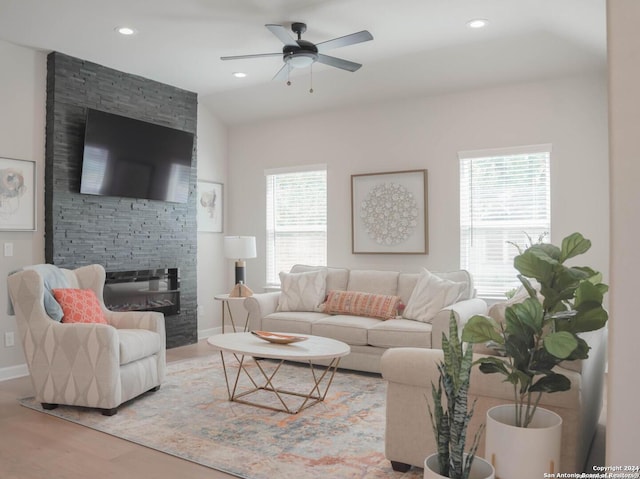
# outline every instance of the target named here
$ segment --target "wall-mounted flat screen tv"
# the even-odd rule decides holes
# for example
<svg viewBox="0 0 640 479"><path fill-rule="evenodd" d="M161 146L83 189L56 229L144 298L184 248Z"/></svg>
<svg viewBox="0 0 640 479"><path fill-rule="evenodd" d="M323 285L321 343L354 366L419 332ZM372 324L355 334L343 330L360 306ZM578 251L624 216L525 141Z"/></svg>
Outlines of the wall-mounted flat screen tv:
<svg viewBox="0 0 640 479"><path fill-rule="evenodd" d="M86 123L80 192L86 194L138 198L183 203L188 201L194 134L191 133L88 108Z"/></svg>

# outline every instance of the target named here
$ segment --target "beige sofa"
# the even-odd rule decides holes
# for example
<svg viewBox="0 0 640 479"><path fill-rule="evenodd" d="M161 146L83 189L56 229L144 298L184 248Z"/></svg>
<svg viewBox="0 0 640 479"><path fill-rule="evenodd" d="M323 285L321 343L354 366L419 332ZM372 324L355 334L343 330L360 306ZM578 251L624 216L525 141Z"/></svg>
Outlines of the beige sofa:
<svg viewBox="0 0 640 479"><path fill-rule="evenodd" d="M388 381L386 412L385 454L395 470L407 470L409 465L423 467L423 462L427 455L436 452L436 445L427 409L427 398L431 397L431 382L437 383L438 375L436 365L442 358L442 351L411 348L399 348L385 352L381 361L382 377ZM583 335L592 348L587 360L569 362L558 371L570 378L572 386L569 391L543 395L540 406L555 412L563 418L561 459L557 472L582 472L594 437L603 402L604 371L606 360L606 329ZM472 371L469 394L470 402L477 399L467 438L472 437L481 423L485 422L487 410L494 406L513 403L513 388L500 374L482 374L476 366ZM484 458L484 436L477 454ZM481 355L475 354L476 359Z"/></svg>
<svg viewBox="0 0 640 479"><path fill-rule="evenodd" d="M384 320L368 317L340 314L334 315L321 312L320 308L304 311L277 311L282 292L275 292L255 294L244 301L244 306L249 311L249 329L300 334L309 334L337 339L350 345L351 353L340 361L340 367L370 372L380 372L380 358L387 349L399 347L430 348L441 348L442 331L448 331L449 318L452 310L459 321L464 322L475 314L485 314L487 305L483 300L476 298L472 279L468 272L462 270L445 273L433 273L440 278L458 283L464 283L459 299L454 303L441 309L430 321L424 322L402 318ZM393 271L367 270L351 270L344 268L323 268L301 265L292 267L291 274L304 273L321 269L326 271L324 287L326 291L358 291L375 294L399 296L403 304L407 305L421 274Z"/></svg>

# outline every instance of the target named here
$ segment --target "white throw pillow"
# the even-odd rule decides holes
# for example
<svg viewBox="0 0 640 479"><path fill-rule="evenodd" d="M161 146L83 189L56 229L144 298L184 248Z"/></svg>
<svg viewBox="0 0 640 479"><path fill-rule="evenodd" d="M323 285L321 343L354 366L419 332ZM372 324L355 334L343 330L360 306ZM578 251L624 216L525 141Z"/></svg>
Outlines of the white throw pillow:
<svg viewBox="0 0 640 479"><path fill-rule="evenodd" d="M325 301L326 281L326 269L300 273L280 273L281 287L281 292L278 303L277 311L319 311L321 304Z"/></svg>
<svg viewBox="0 0 640 479"><path fill-rule="evenodd" d="M403 312L403 317L407 319L411 319L427 323L430 323L435 315L442 309L454 303L460 298L464 291L466 284L462 282L455 282L443 279L425 269L421 274Z"/></svg>

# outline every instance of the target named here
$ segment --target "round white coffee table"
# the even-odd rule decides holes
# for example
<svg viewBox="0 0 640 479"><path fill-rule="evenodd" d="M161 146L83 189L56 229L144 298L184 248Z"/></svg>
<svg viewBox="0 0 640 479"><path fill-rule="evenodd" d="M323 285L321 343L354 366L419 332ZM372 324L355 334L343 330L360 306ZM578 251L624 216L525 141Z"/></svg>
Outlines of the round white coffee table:
<svg viewBox="0 0 640 479"><path fill-rule="evenodd" d="M208 343L220 351L229 400L283 412L295 414L323 400L326 396L339 364L340 358L350 353L350 347L345 343L333 339L308 335L294 335L307 337L306 340L289 344L277 344L268 342L248 332L215 335L208 338ZM308 363L312 381L310 392L304 394L297 392L284 390L274 385L274 380L283 363L288 360ZM268 391L276 396L281 407L276 407L247 400L246 397L259 391ZM238 362L238 370L231 386L228 371L224 356L224 352L233 354ZM255 358L276 360L275 369L267 371L261 361L255 360L259 374L251 374L246 364ZM253 385L247 390L239 391L239 383L243 372ZM302 402L294 407L284 399L288 396L302 398ZM316 361L328 362L327 366L317 366Z"/></svg>

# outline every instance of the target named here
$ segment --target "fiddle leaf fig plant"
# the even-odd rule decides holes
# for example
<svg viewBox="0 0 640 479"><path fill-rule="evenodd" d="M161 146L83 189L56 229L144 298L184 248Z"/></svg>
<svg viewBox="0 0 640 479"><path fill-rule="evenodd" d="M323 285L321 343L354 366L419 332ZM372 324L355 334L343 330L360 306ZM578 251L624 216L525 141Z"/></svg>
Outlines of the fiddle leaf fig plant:
<svg viewBox="0 0 640 479"><path fill-rule="evenodd" d="M609 316L601 304L609 287L601 282L602 277L600 273L587 266L567 266L565 262L588 251L592 243L577 232L563 239L560 247L545 243L533 244L514 258L514 266L519 273L518 278L529 296L524 301L512 304L506 308L504 322L499 322L487 316L477 315L470 318L463 331L462 340L471 343L488 343L499 352L499 356L484 357L477 361L482 372L503 374L506 381L513 385L516 415L515 424L520 427L526 427L530 424L543 393L551 393L565 391L571 388L570 380L554 368L561 362L587 358L590 347L579 334L604 328Z"/></svg>
<svg viewBox="0 0 640 479"><path fill-rule="evenodd" d="M440 374L437 387L432 383L433 410L428 404L429 413L438 449L439 474L452 479L467 479L477 450L484 425L480 427L473 439L469 452L465 457L464 452L467 435L467 427L472 416L475 403L468 410L468 393L471 369L473 364L472 349L469 345L464 350L459 337L457 323L453 311L450 316L449 333L449 339L442 333L442 346L445 360L436 365ZM446 398L446 406L443 400L443 391Z"/></svg>

